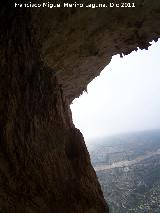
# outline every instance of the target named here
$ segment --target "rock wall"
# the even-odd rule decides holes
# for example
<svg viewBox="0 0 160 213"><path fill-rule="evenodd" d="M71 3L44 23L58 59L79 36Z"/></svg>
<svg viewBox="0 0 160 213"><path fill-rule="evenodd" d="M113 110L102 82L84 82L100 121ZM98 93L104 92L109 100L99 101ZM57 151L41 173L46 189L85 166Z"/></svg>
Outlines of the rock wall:
<svg viewBox="0 0 160 213"><path fill-rule="evenodd" d="M0 28L2 33L1 38L0 54L1 58L0 73L0 208L2 212L13 213L49 212L64 213L86 213L105 212L107 208L95 173L91 165L89 155L86 148L82 134L73 126L69 105L57 80L54 71L46 66L41 60L38 46L33 33L30 13L25 10L20 11L10 12L7 17L2 15ZM1 9L1 15L7 12Z"/></svg>
<svg viewBox="0 0 160 213"><path fill-rule="evenodd" d="M14 4L4 5L0 9L1 20L0 25L0 98L0 210L7 213L36 212L76 213L101 213L109 211L104 199L95 173L91 165L89 155L82 134L74 126L69 105L73 99L83 92L89 82L98 75L114 54L128 54L138 47L147 49L150 41L159 37L160 11L160 2L152 0L135 0L136 8L105 8L88 9L72 8L68 9L60 8L53 9L45 8L14 8ZM41 3L43 1L34 1Z"/></svg>

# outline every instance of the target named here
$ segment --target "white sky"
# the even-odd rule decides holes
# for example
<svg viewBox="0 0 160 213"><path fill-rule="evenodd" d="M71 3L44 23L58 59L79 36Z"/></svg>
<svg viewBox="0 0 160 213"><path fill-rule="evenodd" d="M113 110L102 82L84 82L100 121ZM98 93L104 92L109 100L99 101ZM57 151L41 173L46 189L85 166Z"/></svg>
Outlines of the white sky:
<svg viewBox="0 0 160 213"><path fill-rule="evenodd" d="M153 43L149 50L139 50L128 55L123 58L121 58L117 55L113 57L111 63L102 71L100 76L94 79L88 86L88 94L84 93L79 99L75 99L71 107L75 126L80 129L86 139L90 139L123 132L151 129L160 129L160 57L160 40L157 43Z"/></svg>

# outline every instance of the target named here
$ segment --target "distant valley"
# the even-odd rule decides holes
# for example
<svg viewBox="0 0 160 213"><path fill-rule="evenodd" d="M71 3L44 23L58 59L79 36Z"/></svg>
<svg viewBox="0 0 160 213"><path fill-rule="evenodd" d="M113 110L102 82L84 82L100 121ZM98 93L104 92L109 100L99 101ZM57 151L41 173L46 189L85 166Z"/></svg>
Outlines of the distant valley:
<svg viewBox="0 0 160 213"><path fill-rule="evenodd" d="M102 188L105 198L109 204L111 213L160 213L160 130L155 130L153 131L136 132L132 133L124 134L98 139L92 143L88 143L88 149L90 153L91 160L96 172Z"/></svg>

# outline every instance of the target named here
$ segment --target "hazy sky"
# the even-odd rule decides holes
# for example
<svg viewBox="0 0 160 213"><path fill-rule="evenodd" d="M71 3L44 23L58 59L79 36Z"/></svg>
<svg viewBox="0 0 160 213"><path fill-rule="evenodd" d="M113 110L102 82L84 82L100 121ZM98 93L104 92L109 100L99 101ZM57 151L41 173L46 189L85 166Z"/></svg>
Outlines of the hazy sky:
<svg viewBox="0 0 160 213"><path fill-rule="evenodd" d="M73 115L73 119L76 127L80 129L86 139L89 139L117 133L148 129L160 129L160 40L156 43L153 43L149 50L139 50L128 55L122 58L118 55L114 56L110 64L102 71L100 76L94 79L88 86L88 93L83 93L79 99L75 99L71 107Z"/></svg>

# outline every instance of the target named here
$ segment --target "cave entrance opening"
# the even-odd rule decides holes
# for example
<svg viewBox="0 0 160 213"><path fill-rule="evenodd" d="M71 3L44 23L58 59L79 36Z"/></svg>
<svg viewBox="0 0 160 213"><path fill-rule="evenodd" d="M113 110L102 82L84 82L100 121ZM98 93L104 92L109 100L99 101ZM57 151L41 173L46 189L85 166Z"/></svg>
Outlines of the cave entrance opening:
<svg viewBox="0 0 160 213"><path fill-rule="evenodd" d="M160 39L156 44L154 41L148 50L141 50L135 51L121 59L119 55L113 56L111 61L101 73L101 75L93 80L88 86L87 93L85 92L78 98L74 100L71 107L74 123L82 132L87 144L90 140L107 135L113 135L119 133L144 130L149 129L155 129L160 128L160 122L158 118L160 115L160 102L158 97L160 89L160 71L159 73L160 66L158 57L160 53Z"/></svg>
<svg viewBox="0 0 160 213"><path fill-rule="evenodd" d="M160 40L150 46L149 50L140 50L122 58L119 56L114 56L108 66L102 71L101 75L91 82L88 86L88 94L84 93L80 98L75 100L71 106L74 122L77 128L79 128L83 134L90 154L92 164L96 172L106 200L110 208L110 213L135 212L158 212L160 204L160 119L160 102L159 98L160 84L160 66L158 58L160 53Z"/></svg>

